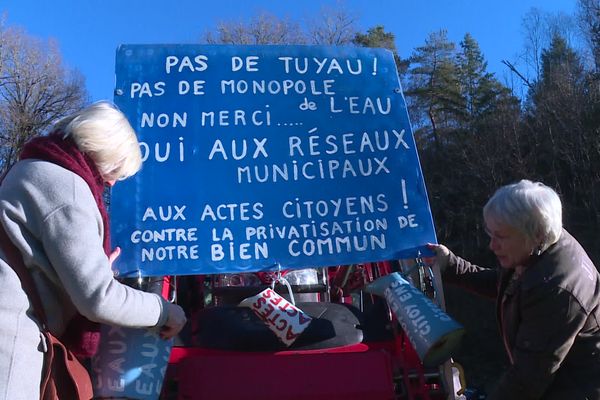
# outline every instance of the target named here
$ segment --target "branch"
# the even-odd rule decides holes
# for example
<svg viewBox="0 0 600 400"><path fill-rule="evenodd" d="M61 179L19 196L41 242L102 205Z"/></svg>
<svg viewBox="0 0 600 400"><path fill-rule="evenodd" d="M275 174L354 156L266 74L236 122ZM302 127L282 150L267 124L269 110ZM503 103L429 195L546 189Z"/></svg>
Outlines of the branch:
<svg viewBox="0 0 600 400"><path fill-rule="evenodd" d="M505 65L520 78L524 82L526 86L532 89L533 87L529 80L520 73L513 64L506 60L502 60L501 62Z"/></svg>

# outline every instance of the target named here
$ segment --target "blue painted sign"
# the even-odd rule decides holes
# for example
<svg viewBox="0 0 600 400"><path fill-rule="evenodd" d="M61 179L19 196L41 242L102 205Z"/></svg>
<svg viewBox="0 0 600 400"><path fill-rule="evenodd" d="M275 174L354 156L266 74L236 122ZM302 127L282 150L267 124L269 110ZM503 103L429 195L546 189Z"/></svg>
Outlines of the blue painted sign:
<svg viewBox="0 0 600 400"><path fill-rule="evenodd" d="M129 45L117 49L115 101L139 134L144 162L141 173L113 187L111 206L113 246L122 246L123 254L115 265L123 275L205 274L276 269L279 265L285 269L338 265L415 256L427 242L436 242L431 214L417 152L392 53L386 50L354 47L297 46Z"/></svg>
<svg viewBox="0 0 600 400"><path fill-rule="evenodd" d="M92 364L91 373L95 398L110 399L122 399L155 400L159 399L173 343L173 340L162 340L157 333L150 330L119 327L106 325L102 325L100 347L97 354L92 358Z"/></svg>

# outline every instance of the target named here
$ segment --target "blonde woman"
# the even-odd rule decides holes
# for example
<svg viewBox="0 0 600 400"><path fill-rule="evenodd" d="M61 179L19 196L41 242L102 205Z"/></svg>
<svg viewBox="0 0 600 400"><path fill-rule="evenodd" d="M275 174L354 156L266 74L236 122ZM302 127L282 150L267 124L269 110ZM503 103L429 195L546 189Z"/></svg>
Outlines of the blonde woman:
<svg viewBox="0 0 600 400"><path fill-rule="evenodd" d="M110 249L109 222L103 199L104 187L135 174L141 167L141 155L135 133L124 115L109 103L100 101L58 122L50 135L33 139L24 146L20 159L9 171L0 185L0 222L8 237L19 251L40 295L47 317L50 331L57 337L64 336L69 325L69 334L77 333L72 321L83 318L95 322L128 327L156 327L164 338L174 337L187 321L182 309L161 299L158 295L143 292L124 285L114 279L110 266L120 251ZM39 399L44 345L41 341L39 324L32 315L32 307L15 272L7 262L7 256L0 250L0 366L0 400Z"/></svg>

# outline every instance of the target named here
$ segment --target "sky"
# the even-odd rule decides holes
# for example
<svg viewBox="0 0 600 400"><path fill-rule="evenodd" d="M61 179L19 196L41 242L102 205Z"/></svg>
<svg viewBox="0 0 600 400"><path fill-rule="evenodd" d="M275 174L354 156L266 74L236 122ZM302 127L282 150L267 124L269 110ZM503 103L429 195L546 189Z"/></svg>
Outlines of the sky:
<svg viewBox="0 0 600 400"><path fill-rule="evenodd" d="M247 20L263 12L300 22L316 18L323 7L334 7L340 4L339 0L173 0L169 1L147 0L0 0L0 14L4 14L6 26L23 28L28 34L43 40L52 39L57 41L67 67L79 70L84 76L92 101L107 99L112 101L115 78L115 51L120 44L178 44L197 43L202 34L215 28L218 22ZM376 25L383 25L386 31L394 34L399 55L403 58L409 57L417 46L422 46L430 33L442 29L447 29L449 39L458 44L466 33L470 33L479 44L491 72L504 83L509 74L501 60L515 61L523 47L522 17L534 7L545 12L575 14L576 0L343 0L341 4L356 17L359 29L363 32Z"/></svg>

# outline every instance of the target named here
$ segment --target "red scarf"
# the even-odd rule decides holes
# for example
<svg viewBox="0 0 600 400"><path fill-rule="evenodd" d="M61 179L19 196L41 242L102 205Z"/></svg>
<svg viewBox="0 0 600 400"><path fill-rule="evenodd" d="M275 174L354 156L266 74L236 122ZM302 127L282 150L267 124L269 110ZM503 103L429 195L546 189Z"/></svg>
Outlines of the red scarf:
<svg viewBox="0 0 600 400"><path fill-rule="evenodd" d="M79 150L73 140L69 136L64 140L61 132L54 132L49 135L33 138L25 144L20 155L20 159L37 159L50 162L60 166L78 175L86 182L92 193L102 218L104 228L103 247L107 256L111 254L110 239L109 221L103 197L104 189L104 181L94 163L90 157Z"/></svg>
<svg viewBox="0 0 600 400"><path fill-rule="evenodd" d="M104 228L103 247L107 256L111 254L110 240L109 221L103 197L104 189L104 181L91 158L79 150L74 142L70 137L64 138L60 132L54 132L47 136L33 138L25 144L20 155L20 159L36 159L50 162L60 166L78 175L86 182L92 193L102 218ZM77 356L84 358L94 355L98 350L100 338L100 324L90 321L78 313L69 323L61 339Z"/></svg>

